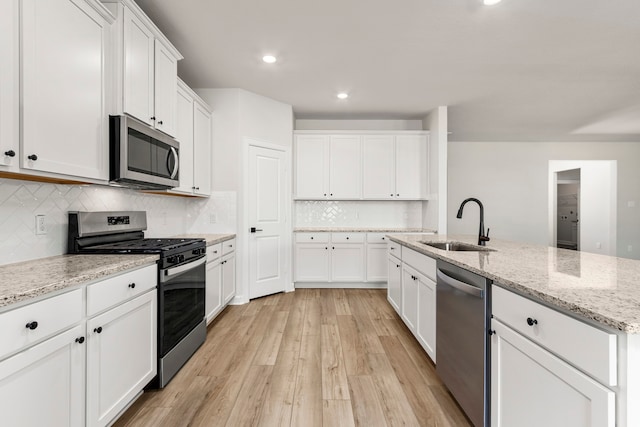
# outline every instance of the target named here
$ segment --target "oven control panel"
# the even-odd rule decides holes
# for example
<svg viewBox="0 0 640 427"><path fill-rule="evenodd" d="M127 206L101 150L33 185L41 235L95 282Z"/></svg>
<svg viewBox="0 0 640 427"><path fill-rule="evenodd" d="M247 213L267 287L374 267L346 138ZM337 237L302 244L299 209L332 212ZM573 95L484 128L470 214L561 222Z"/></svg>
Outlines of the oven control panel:
<svg viewBox="0 0 640 427"><path fill-rule="evenodd" d="M108 216L107 218L107 222L109 226L120 225L129 225L130 223L130 216L126 215L122 215L124 216Z"/></svg>

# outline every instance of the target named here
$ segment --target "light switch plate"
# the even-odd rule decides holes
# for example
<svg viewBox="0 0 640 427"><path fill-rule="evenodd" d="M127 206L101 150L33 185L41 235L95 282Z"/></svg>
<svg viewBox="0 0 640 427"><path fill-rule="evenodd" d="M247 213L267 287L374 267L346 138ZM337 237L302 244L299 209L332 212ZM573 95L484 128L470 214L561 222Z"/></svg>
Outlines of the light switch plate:
<svg viewBox="0 0 640 427"><path fill-rule="evenodd" d="M36 215L36 223L35 234L38 235L45 235L47 232L46 228L45 215Z"/></svg>

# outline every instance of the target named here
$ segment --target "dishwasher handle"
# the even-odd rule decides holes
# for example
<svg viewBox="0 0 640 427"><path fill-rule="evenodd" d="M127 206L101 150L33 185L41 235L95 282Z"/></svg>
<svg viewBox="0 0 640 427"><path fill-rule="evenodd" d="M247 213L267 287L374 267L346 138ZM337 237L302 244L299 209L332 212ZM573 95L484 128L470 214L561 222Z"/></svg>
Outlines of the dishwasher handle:
<svg viewBox="0 0 640 427"><path fill-rule="evenodd" d="M444 273L439 269L437 271L437 279L445 284L450 286L466 294L471 295L478 298L484 298L484 290L469 284L463 282L449 276Z"/></svg>

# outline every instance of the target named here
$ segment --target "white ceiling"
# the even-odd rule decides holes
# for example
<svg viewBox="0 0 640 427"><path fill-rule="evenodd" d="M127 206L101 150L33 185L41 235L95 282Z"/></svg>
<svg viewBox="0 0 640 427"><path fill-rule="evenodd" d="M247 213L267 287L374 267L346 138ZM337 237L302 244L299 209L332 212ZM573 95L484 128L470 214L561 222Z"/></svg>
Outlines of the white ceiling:
<svg viewBox="0 0 640 427"><path fill-rule="evenodd" d="M452 140L527 141L545 140L614 141L640 141L640 0L508 0L489 8L474 0L136 0L185 57L179 64L179 75L193 87L239 87L292 105L297 118L360 119L419 119L438 105L449 105L449 126ZM269 52L279 57L276 65L263 64L260 57ZM334 95L339 91L350 92L350 99L341 102Z"/></svg>

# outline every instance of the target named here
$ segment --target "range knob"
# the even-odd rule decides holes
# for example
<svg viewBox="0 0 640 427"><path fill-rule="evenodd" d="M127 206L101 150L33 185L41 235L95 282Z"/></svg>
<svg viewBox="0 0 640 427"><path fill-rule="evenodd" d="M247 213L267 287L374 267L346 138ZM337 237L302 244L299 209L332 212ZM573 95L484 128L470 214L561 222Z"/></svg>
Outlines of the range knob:
<svg viewBox="0 0 640 427"><path fill-rule="evenodd" d="M167 262L172 264L178 262L178 257L176 256L171 256L167 258Z"/></svg>
<svg viewBox="0 0 640 427"><path fill-rule="evenodd" d="M178 255L179 262L183 262L185 260L185 256L183 255Z"/></svg>

